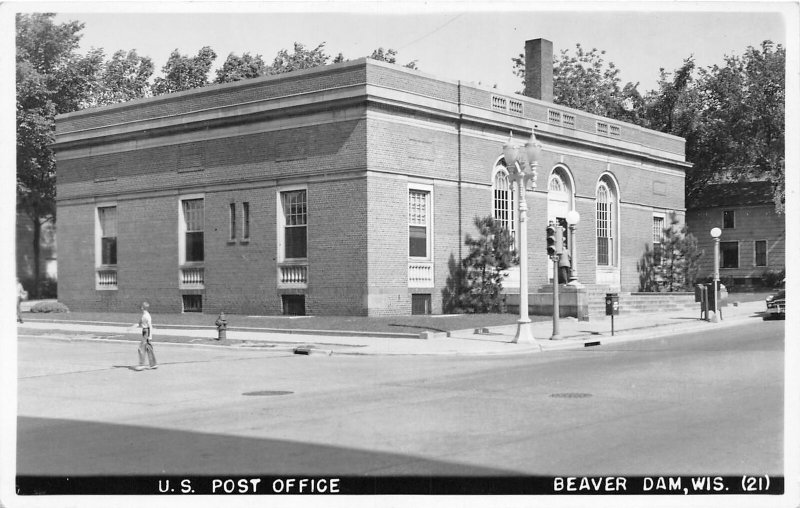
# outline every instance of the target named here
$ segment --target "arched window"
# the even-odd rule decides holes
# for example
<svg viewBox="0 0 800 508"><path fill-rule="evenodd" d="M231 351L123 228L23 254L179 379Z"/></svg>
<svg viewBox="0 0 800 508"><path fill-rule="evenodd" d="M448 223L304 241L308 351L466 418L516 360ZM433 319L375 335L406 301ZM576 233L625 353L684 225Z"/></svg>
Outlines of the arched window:
<svg viewBox="0 0 800 508"><path fill-rule="evenodd" d="M566 187L561 177L558 173L554 172L551 175L548 187L548 191L557 192L561 193L566 192Z"/></svg>
<svg viewBox="0 0 800 508"><path fill-rule="evenodd" d="M616 201L613 189L605 180L601 180L597 187L596 208L596 217L597 223L596 227L597 241L597 264L601 266L612 266L616 264L614 244L614 235L616 224Z"/></svg>
<svg viewBox="0 0 800 508"><path fill-rule="evenodd" d="M501 161L495 168L492 188L493 192L493 217L498 224L509 232L511 237L512 247L516 246L515 208L516 202L514 188L509 178L505 164Z"/></svg>

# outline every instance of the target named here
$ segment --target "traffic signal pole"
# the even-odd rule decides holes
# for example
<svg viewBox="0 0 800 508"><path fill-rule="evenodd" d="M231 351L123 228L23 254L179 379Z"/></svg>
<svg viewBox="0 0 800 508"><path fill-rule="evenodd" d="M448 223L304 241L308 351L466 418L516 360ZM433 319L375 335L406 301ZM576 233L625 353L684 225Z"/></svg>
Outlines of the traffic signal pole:
<svg viewBox="0 0 800 508"><path fill-rule="evenodd" d="M561 226L551 222L546 229L547 254L553 263L553 333L550 339L560 339L559 324L559 303L558 280L559 261L562 254L563 256L563 229Z"/></svg>
<svg viewBox="0 0 800 508"><path fill-rule="evenodd" d="M553 257L553 330L552 335L549 339L554 340L561 338L559 327L559 289L558 281L559 257L564 254L559 253Z"/></svg>

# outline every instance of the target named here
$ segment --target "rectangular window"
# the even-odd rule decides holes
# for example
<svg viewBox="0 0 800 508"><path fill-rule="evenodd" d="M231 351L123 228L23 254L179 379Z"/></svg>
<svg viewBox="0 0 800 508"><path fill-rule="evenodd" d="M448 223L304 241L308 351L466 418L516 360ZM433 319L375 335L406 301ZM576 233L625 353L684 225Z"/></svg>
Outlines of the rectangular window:
<svg viewBox="0 0 800 508"><path fill-rule="evenodd" d="M739 247L738 242L720 242L720 264L721 268L739 268Z"/></svg>
<svg viewBox="0 0 800 508"><path fill-rule="evenodd" d="M249 202L242 202L242 210L243 214L242 219L242 240L249 240L250 236L250 223Z"/></svg>
<svg viewBox="0 0 800 508"><path fill-rule="evenodd" d="M723 228L727 229L731 229L735 228L735 212L732 210L723 211Z"/></svg>
<svg viewBox="0 0 800 508"><path fill-rule="evenodd" d="M185 229L185 262L200 262L204 261L204 199L190 199L182 201Z"/></svg>
<svg viewBox="0 0 800 508"><path fill-rule="evenodd" d="M426 315L431 314L431 294L412 294L412 315Z"/></svg>
<svg viewBox="0 0 800 508"><path fill-rule="evenodd" d="M202 300L202 295L196 294L198 295L182 295L183 312L195 312L202 313L203 309Z"/></svg>
<svg viewBox="0 0 800 508"><path fill-rule="evenodd" d="M281 193L284 217L284 259L302 259L307 258L307 194L306 190L295 190Z"/></svg>
<svg viewBox="0 0 800 508"><path fill-rule="evenodd" d="M229 234L232 241L236 239L236 203L230 203L229 208Z"/></svg>
<svg viewBox="0 0 800 508"><path fill-rule="evenodd" d="M664 217L653 217L653 261L656 266L660 266L662 262L662 245L664 233Z"/></svg>
<svg viewBox="0 0 800 508"><path fill-rule="evenodd" d="M755 266L767 266L767 241L761 240L763 241L755 241Z"/></svg>
<svg viewBox="0 0 800 508"><path fill-rule="evenodd" d="M101 207L97 209L100 228L101 256L101 265L117 265L117 218L115 205L109 207Z"/></svg>
<svg viewBox="0 0 800 508"><path fill-rule="evenodd" d="M409 228L409 257L428 258L428 234L429 224L428 203L430 192L411 189L409 193L408 218Z"/></svg>
<svg viewBox="0 0 800 508"><path fill-rule="evenodd" d="M282 295L282 305L283 315L300 316L305 316L305 295Z"/></svg>

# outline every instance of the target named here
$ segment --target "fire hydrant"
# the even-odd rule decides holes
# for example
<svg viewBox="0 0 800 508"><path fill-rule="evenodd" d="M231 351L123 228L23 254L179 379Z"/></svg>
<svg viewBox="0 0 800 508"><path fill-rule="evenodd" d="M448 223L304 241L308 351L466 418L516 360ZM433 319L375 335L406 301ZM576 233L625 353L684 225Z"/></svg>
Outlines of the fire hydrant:
<svg viewBox="0 0 800 508"><path fill-rule="evenodd" d="M218 336L217 340L226 339L227 321L224 312L221 312L218 318L215 322L218 330Z"/></svg>

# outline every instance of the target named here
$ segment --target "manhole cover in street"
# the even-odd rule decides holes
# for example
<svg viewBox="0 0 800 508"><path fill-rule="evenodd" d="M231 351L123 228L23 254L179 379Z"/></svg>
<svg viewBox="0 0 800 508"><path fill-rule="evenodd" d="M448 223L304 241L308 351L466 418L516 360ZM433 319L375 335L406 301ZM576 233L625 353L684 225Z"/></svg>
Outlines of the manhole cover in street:
<svg viewBox="0 0 800 508"><path fill-rule="evenodd" d="M588 393L580 393L570 392L568 393L559 393L551 394L550 397L557 398L587 398L593 396Z"/></svg>
<svg viewBox="0 0 800 508"><path fill-rule="evenodd" d="M292 394L292 391L255 391L251 392L246 392L241 395L248 396L275 396Z"/></svg>

